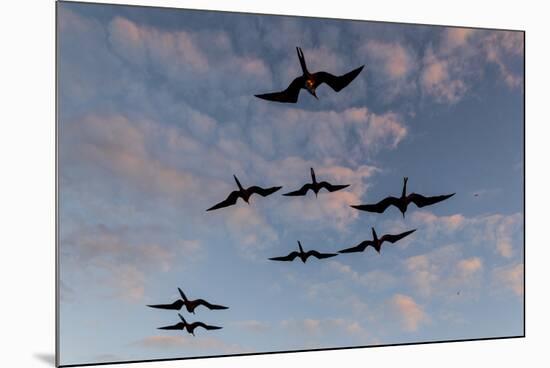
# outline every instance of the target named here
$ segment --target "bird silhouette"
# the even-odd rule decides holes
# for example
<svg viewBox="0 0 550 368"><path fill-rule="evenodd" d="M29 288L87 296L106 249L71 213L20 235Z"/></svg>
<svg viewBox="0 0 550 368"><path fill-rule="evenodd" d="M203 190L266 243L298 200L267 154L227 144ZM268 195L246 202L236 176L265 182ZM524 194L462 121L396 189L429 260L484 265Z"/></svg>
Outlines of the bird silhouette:
<svg viewBox="0 0 550 368"><path fill-rule="evenodd" d="M406 194L406 191L408 178L405 176L403 186L402 195L398 198L391 196L388 197L375 204L355 205L350 206L356 209L371 212L382 213L390 206L394 206L398 208L404 217L408 206L411 202L420 208L438 203L451 197L456 193L445 195L427 197L416 193Z"/></svg>
<svg viewBox="0 0 550 368"><path fill-rule="evenodd" d="M372 232L373 240L367 240L362 242L356 246L339 251L339 253L346 253L363 252L368 246L372 246L380 254L381 247L383 242L387 242L394 243L403 238L411 234L417 230L415 229L398 234L394 235L386 234L379 238L378 237L374 228L371 228Z"/></svg>
<svg viewBox="0 0 550 368"><path fill-rule="evenodd" d="M182 321L174 325L165 326L157 328L160 330L185 330L191 335L195 336L194 331L197 327L201 327L207 330L215 330L222 329L222 327L216 326L208 325L202 322L198 322L188 323L181 314L177 313L181 320Z"/></svg>
<svg viewBox="0 0 550 368"><path fill-rule="evenodd" d="M322 71L314 73L310 73L307 68L304 55L301 48L297 46L297 52L303 74L293 80L289 86L284 91L255 95L256 97L270 101L273 101L285 103L296 103L301 89L305 89L317 99L316 88L323 83L325 83L331 87L337 93L351 83L363 69L364 65L345 74L340 76L336 76L332 74Z"/></svg>
<svg viewBox="0 0 550 368"><path fill-rule="evenodd" d="M333 185L325 181L317 183L315 173L313 168L310 168L312 183L308 183L304 185L298 190L283 194L285 196L305 196L310 189L315 193L316 198L319 191L323 188L330 192L334 192L345 188L350 185Z"/></svg>
<svg viewBox="0 0 550 368"><path fill-rule="evenodd" d="M206 211L210 211L230 206L236 204L238 198L242 198L245 202L249 204L249 199L252 194L258 194L264 197L268 196L281 189L282 186L273 187L269 188L262 188L258 186L252 186L248 188L243 188L238 179L235 175L233 175L239 189L230 193L228 197L223 201L206 210Z"/></svg>
<svg viewBox="0 0 550 368"><path fill-rule="evenodd" d="M195 314L195 309L201 305L211 310L223 310L229 308L221 305L215 305L208 302L203 299L189 300L184 293L180 288L178 288L181 298L170 304L166 304L148 305L148 307L160 309L173 310L181 310L181 308L185 306L186 310L190 313Z"/></svg>
<svg viewBox="0 0 550 368"><path fill-rule="evenodd" d="M321 253L315 250L311 250L307 252L304 252L302 247L300 241L298 241L299 251L294 251L290 253L286 256L269 258L269 260L278 261L293 261L296 257L300 258L303 263L306 263L307 259L312 256L318 259L323 259L333 257L339 255L332 253Z"/></svg>

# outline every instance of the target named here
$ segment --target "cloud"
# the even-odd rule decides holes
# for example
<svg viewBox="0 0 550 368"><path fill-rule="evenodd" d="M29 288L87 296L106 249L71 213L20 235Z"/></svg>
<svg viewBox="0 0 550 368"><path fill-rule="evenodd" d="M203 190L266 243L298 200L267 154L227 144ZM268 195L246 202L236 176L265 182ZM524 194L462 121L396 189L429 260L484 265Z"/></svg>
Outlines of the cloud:
<svg viewBox="0 0 550 368"><path fill-rule="evenodd" d="M389 111L380 114L373 112L366 107L353 107L338 111L334 110L310 111L297 108L289 108L282 111L272 112L275 107L261 104L258 113L265 116L265 123L255 129L261 129L262 134L275 144L275 151L288 156L304 156L318 161L337 158L357 165L365 160L365 156L370 156L384 149L394 149L408 135L408 130L401 115L397 113ZM287 132L293 132L290 137ZM344 158L342 152L347 152Z"/></svg>
<svg viewBox="0 0 550 368"><path fill-rule="evenodd" d="M475 33L475 29L464 28L452 27L447 29L444 33L442 41L442 47L451 50L463 46L467 44L469 38Z"/></svg>
<svg viewBox="0 0 550 368"><path fill-rule="evenodd" d="M302 320L284 320L279 324L286 330L290 332L318 338L324 336L338 334L352 335L363 340L367 338L369 335L359 322L350 320L343 318L337 318L315 319L307 318Z"/></svg>
<svg viewBox="0 0 550 368"><path fill-rule="evenodd" d="M396 294L390 299L390 304L397 313L401 320L403 328L407 331L412 332L417 330L421 324L428 322L429 320L422 307L416 303L412 297L406 295L400 294Z"/></svg>
<svg viewBox="0 0 550 368"><path fill-rule="evenodd" d="M459 235L470 242L487 245L491 247L496 253L505 258L509 259L518 254L520 239L517 238L521 234L523 222L523 217L521 213L516 213L508 215L498 214L483 215L471 217L466 217L461 214L456 214L443 216L439 216L427 211L416 211L410 217L411 221L414 226L421 226L425 229L419 236L424 237L426 241L433 241L436 237L444 236L449 237Z"/></svg>
<svg viewBox="0 0 550 368"><path fill-rule="evenodd" d="M468 89L467 85L460 74L452 70L453 66L449 60L440 57L434 53L432 49L429 49L424 57L423 68L420 79L420 83L424 92L431 96L438 102L456 103L464 96Z"/></svg>
<svg viewBox="0 0 550 368"><path fill-rule="evenodd" d="M94 226L84 225L74 229L62 239L62 257L70 264L77 268L80 274L93 275L92 280L97 280L107 290L112 290L114 295L130 302L137 302L143 299L145 286L147 281L146 272L154 269L166 272L172 269L178 250L177 246L152 242L142 235L138 230L125 227L116 227L99 224ZM194 247L188 249L188 256L193 257L201 251L200 243L190 240L180 240L184 243L193 243ZM154 233L149 235L154 237Z"/></svg>
<svg viewBox="0 0 550 368"><path fill-rule="evenodd" d="M488 68L495 66L505 85L512 89L521 87L523 82L522 70L516 66L522 62L523 48L523 36L522 32L498 31L483 31L464 28L447 28L441 33L440 42L436 45L429 46L424 54L422 70L420 76L420 85L424 93L434 98L435 102L454 104L461 100L472 87L481 81Z"/></svg>
<svg viewBox="0 0 550 368"><path fill-rule="evenodd" d="M147 337L133 343L132 345L138 346L143 348L156 349L188 349L196 351L208 351L214 353L233 353L231 354L240 353L245 351L242 347L237 344L228 343L218 338L213 337L191 336L166 336L156 335Z"/></svg>
<svg viewBox="0 0 550 368"><path fill-rule="evenodd" d="M107 171L107 175L122 177L129 180L133 186L149 191L154 191L171 195L199 188L191 175L155 157L149 146L151 136L155 134L156 127L153 122L141 120L131 120L124 116L118 115L99 116L95 115L87 115L82 118L65 126L66 128L62 134L62 151L64 164L83 167L89 166Z"/></svg>
<svg viewBox="0 0 550 368"><path fill-rule="evenodd" d="M249 332L258 333L264 333L270 330L271 326L269 323L256 320L245 320L241 321L238 321L231 323L237 327Z"/></svg>
<svg viewBox="0 0 550 368"><path fill-rule="evenodd" d="M413 71L415 67L415 62L414 57L409 50L402 45L395 42L391 43L387 43L374 40L369 40L365 46L367 54L369 54L376 64L382 64L385 75L390 78L395 79L406 77L409 73Z"/></svg>
<svg viewBox="0 0 550 368"><path fill-rule="evenodd" d="M397 278L390 273L380 270L374 270L364 273L360 273L352 269L352 267L337 261L329 261L329 267L339 273L348 277L353 281L361 285L366 287L370 290L383 290L391 287L397 283Z"/></svg>
<svg viewBox="0 0 550 368"><path fill-rule="evenodd" d="M523 296L524 290L524 263L516 263L518 264L505 266L495 268L493 272L493 277L497 284L502 285L507 288L513 291L517 296Z"/></svg>
<svg viewBox="0 0 550 368"><path fill-rule="evenodd" d="M180 81L187 81L200 77L204 84L218 86L229 81L230 76L238 75L253 80L271 81L271 75L269 69L263 60L253 56L242 56L237 54L233 47L231 38L223 31L189 31L185 30L171 31L161 30L138 23L122 17L115 17L108 26L108 37L113 51L122 57L128 63L145 69L149 65L167 77ZM216 73L209 73L215 69ZM218 79L212 78L214 74Z"/></svg>
<svg viewBox="0 0 550 368"><path fill-rule="evenodd" d="M464 259L458 262L457 264L457 268L459 272L462 277L468 277L478 272L483 268L483 264L482 260L478 257L471 257L473 258Z"/></svg>
<svg viewBox="0 0 550 368"><path fill-rule="evenodd" d="M411 284L419 295L425 298L430 298L435 296L442 297L450 297L455 294L449 290L459 290L467 288L470 296L475 295L475 291L479 290L483 284L482 282L483 262L481 258L477 256L464 258L462 255L464 248L461 244L449 244L437 248L426 253L407 258L404 262L405 268L408 273L405 277L405 281Z"/></svg>

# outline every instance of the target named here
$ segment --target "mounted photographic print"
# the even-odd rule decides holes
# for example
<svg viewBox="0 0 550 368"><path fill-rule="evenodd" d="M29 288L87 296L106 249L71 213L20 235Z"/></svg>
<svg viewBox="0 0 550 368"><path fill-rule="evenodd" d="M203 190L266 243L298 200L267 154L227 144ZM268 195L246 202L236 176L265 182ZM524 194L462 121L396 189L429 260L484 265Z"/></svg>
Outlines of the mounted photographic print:
<svg viewBox="0 0 550 368"><path fill-rule="evenodd" d="M57 2L57 364L61 366L146 361L516 337L524 337L524 32L518 31L116 5Z"/></svg>

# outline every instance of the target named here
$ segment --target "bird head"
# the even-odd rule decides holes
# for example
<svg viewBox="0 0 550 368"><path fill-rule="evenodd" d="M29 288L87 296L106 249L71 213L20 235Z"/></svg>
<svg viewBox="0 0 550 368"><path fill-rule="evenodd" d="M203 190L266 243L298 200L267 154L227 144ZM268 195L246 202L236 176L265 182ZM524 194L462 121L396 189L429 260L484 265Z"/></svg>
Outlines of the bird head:
<svg viewBox="0 0 550 368"><path fill-rule="evenodd" d="M318 99L315 89L315 84L313 79L307 79L305 83L305 86L308 92L312 95L317 99Z"/></svg>

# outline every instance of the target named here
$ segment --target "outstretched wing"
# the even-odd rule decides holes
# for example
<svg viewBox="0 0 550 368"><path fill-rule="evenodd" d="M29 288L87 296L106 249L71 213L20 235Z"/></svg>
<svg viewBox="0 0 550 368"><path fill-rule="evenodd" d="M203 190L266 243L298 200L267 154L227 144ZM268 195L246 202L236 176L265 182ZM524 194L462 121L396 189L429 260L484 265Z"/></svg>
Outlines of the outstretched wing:
<svg viewBox="0 0 550 368"><path fill-rule="evenodd" d="M283 194L285 196L302 196L306 195L308 190L312 189L313 187L311 183L308 183L304 185L298 190Z"/></svg>
<svg viewBox="0 0 550 368"><path fill-rule="evenodd" d="M411 234L417 230L415 229L408 231L398 234L394 235L388 234L383 235L380 239L381 242L387 242L394 243L399 240Z"/></svg>
<svg viewBox="0 0 550 368"><path fill-rule="evenodd" d="M389 206L393 205L397 207L399 203L399 199L391 196L386 198L375 204L357 205L351 205L351 207L356 208L356 209L365 211L379 213L383 213Z"/></svg>
<svg viewBox="0 0 550 368"><path fill-rule="evenodd" d="M447 195L434 196L428 197L416 193L412 193L407 196L407 200L414 203L417 207L421 208L427 206L440 202L449 198L453 196L456 193L454 193Z"/></svg>
<svg viewBox="0 0 550 368"><path fill-rule="evenodd" d="M267 188L262 188L258 186L252 186L247 189L249 192L258 194L264 197L268 196L276 192L282 188L282 186L279 186Z"/></svg>
<svg viewBox="0 0 550 368"><path fill-rule="evenodd" d="M297 257L299 256L299 252L295 251L293 251L286 256L269 258L269 260L278 261L292 261Z"/></svg>
<svg viewBox="0 0 550 368"><path fill-rule="evenodd" d="M195 322L190 325L190 326L192 330L193 330L198 327L201 327L207 330L215 330L222 329L222 327L216 326L208 325L202 322Z"/></svg>
<svg viewBox="0 0 550 368"><path fill-rule="evenodd" d="M238 191L234 191L229 194L229 195L225 200L219 203L208 209L206 210L208 211L215 210L221 208L227 207L235 204L240 196L240 192Z"/></svg>
<svg viewBox="0 0 550 368"><path fill-rule="evenodd" d="M324 188L330 192L338 191L347 187L349 187L349 185L333 185L325 181L322 182L318 184L323 188Z"/></svg>
<svg viewBox="0 0 550 368"><path fill-rule="evenodd" d="M338 255L339 254L331 253L321 253L317 251L313 250L311 250L305 253L307 257L312 256L319 259L323 259L333 257Z"/></svg>
<svg viewBox="0 0 550 368"><path fill-rule="evenodd" d="M148 307L160 309L171 310L180 310L181 308L184 304L183 300L178 300L171 304L146 305L148 306Z"/></svg>
<svg viewBox="0 0 550 368"><path fill-rule="evenodd" d="M200 305L202 305L211 310L220 310L227 309L229 308L225 306L212 304L208 302L203 299L197 299L196 302L197 303Z"/></svg>
<svg viewBox="0 0 550 368"><path fill-rule="evenodd" d="M335 76L329 73L321 71L313 74L314 80L316 81L315 89L319 84L325 83L331 87L334 91L338 92L344 88L348 85L357 77L364 67L364 65L360 67L340 76Z"/></svg>
<svg viewBox="0 0 550 368"><path fill-rule="evenodd" d="M370 244L370 246L374 246L374 242L369 240L362 242L356 246L350 248L344 249L339 251L339 253L346 253L363 252Z"/></svg>
<svg viewBox="0 0 550 368"><path fill-rule="evenodd" d="M160 327L157 329L164 330L182 330L185 328L185 324L182 322L180 322L174 325L172 325L161 327Z"/></svg>
<svg viewBox="0 0 550 368"><path fill-rule="evenodd" d="M284 91L271 93L260 94L254 96L265 100L286 103L296 103L301 89L305 82L304 77L300 76L293 80L289 86Z"/></svg>

